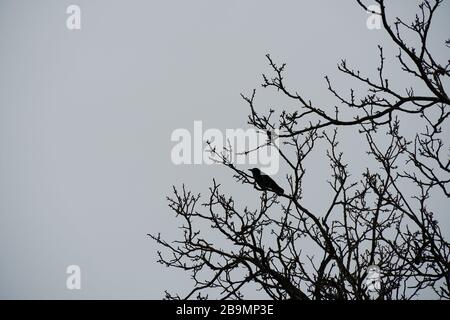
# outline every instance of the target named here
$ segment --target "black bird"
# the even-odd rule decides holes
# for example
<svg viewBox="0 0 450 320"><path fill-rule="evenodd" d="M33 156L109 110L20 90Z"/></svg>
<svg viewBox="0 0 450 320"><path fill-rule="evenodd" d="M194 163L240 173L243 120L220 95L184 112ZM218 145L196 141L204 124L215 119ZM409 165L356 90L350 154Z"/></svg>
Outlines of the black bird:
<svg viewBox="0 0 450 320"><path fill-rule="evenodd" d="M284 190L279 186L277 184L273 179L268 176L264 174L261 173L260 169L256 168L252 168L254 169L249 169L252 173L256 183L261 189L270 191L274 192L279 196L283 195L284 194Z"/></svg>

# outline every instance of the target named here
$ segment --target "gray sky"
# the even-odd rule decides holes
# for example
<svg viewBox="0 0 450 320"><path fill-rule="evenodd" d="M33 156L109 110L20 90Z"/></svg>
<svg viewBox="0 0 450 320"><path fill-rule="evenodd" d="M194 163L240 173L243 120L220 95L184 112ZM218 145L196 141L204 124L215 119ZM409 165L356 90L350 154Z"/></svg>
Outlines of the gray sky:
<svg viewBox="0 0 450 320"><path fill-rule="evenodd" d="M288 63L288 84L321 104L335 102L325 90L324 74L337 79L337 87L346 88L347 84L336 72L336 63L344 57L367 73L376 71L378 60L377 43L385 44L389 63L394 53L382 30L366 29L367 14L353 1L270 1L266 0L190 1L175 0L169 1L44 0L36 1L0 0L0 294L0 298L117 298L160 299L165 289L186 291L191 283L187 274L167 269L155 262L157 246L145 234L160 231L169 239L175 237L177 229L164 197L171 193L171 186L186 183L194 192L205 192L214 177L223 183L225 190L236 190L238 199L245 201L256 196L252 189L234 184L229 171L219 166L195 165L175 166L170 159L172 131L178 128L193 129L194 120L202 120L204 128L246 128L247 107L238 94L248 93L261 82L261 73L269 71L265 55L270 52L277 61ZM317 202L315 196L323 187L328 167L325 156L316 157L313 169L319 172L310 178L310 188L304 191L312 203ZM444 12L450 12L446 2L437 17L431 43L441 44L448 35L450 23ZM82 272L82 290L66 290L66 267L72 264L80 265ZM66 28L66 9L71 3L81 7L81 30L71 31ZM416 11L410 1L396 1L394 11L409 17ZM274 93L261 93L257 98L261 107L282 103ZM359 171L365 167L364 160L351 158L352 166ZM394 79L403 79L397 66L388 70ZM449 55L441 45L435 54L442 59ZM360 140L345 139L349 147L359 146ZM448 212L448 203L441 203L441 208ZM448 214L443 225L450 225Z"/></svg>

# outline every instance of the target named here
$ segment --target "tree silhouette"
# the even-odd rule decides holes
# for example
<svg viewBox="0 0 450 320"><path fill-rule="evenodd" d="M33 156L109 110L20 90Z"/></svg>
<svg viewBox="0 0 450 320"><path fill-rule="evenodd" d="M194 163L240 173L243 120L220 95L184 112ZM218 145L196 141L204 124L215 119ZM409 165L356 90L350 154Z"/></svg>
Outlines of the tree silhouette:
<svg viewBox="0 0 450 320"><path fill-rule="evenodd" d="M391 21L386 13L385 0L376 0L381 18L384 30L398 49L397 60L402 70L425 86L425 94L416 94L412 88L406 88L404 93L390 87L391 80L384 76L385 59L382 46L378 46L380 59L375 80L365 76L342 59L338 67L341 72L357 81L366 88L366 95L358 98L352 88L348 98L334 88L330 79L325 77L327 87L341 106L333 108L318 107L303 95L289 89L285 81L285 64L279 65L267 54L273 75L263 75L262 88L272 89L297 105L296 111L281 111L277 119L273 109L264 114L258 112L255 103L255 91L249 96L241 95L250 108L248 123L257 129L270 133L279 128L280 155L289 172L285 179L290 188L281 195L259 189L260 203L258 210L237 210L233 198L221 193L219 184L214 180L205 203L200 203L201 196L192 194L183 187L168 197L170 207L181 220L182 239L166 241L159 235L149 235L165 249L165 254L158 252L160 264L188 271L195 283L185 295L165 293L167 299L188 298L206 299L210 295L223 299L242 299L244 286L252 286L274 299L410 299L419 296L424 289L439 298L450 299L450 247L440 226L431 209L432 199L448 200L450 175L449 148L444 138L450 100L444 87L450 76L450 61L440 65L426 46L432 20L442 1L423 1L416 16L410 24L399 18ZM319 142L328 144L326 153L332 172L329 182L333 199L325 212L316 212L304 204L303 187L306 160ZM350 175L338 142L339 127L355 127L365 138L368 154L377 164L379 169L375 171L367 169L360 176ZM254 185L253 177L229 161L230 148L220 152L210 149L229 168L238 182ZM405 116L416 118L424 124L410 140L403 135L400 125ZM367 289L367 270L370 265L377 265L382 273L381 282L374 295ZM305 243L313 247L314 255L302 252ZM356 1L363 9L370 11L362 1ZM417 41L409 44L404 38L412 39L413 34ZM341 108L347 108L343 116Z"/></svg>

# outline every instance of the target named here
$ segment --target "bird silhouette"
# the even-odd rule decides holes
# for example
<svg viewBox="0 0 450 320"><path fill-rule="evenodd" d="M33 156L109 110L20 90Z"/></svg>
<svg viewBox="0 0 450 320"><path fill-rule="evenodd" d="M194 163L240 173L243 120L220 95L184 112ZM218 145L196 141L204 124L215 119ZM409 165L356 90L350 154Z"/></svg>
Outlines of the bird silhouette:
<svg viewBox="0 0 450 320"><path fill-rule="evenodd" d="M252 172L252 173L256 183L261 189L274 192L275 193L279 196L283 195L284 193L284 189L283 189L279 186L277 184L274 180L267 175L261 173L260 169L256 168L253 168L248 170Z"/></svg>

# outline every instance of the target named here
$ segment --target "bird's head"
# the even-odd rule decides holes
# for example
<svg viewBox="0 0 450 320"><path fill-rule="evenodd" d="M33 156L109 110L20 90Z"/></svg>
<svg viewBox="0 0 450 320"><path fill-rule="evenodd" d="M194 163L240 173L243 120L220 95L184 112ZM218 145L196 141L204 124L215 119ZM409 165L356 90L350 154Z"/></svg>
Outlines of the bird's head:
<svg viewBox="0 0 450 320"><path fill-rule="evenodd" d="M250 172L252 172L252 174L256 175L260 175L261 173L260 169L256 168L249 169Z"/></svg>

